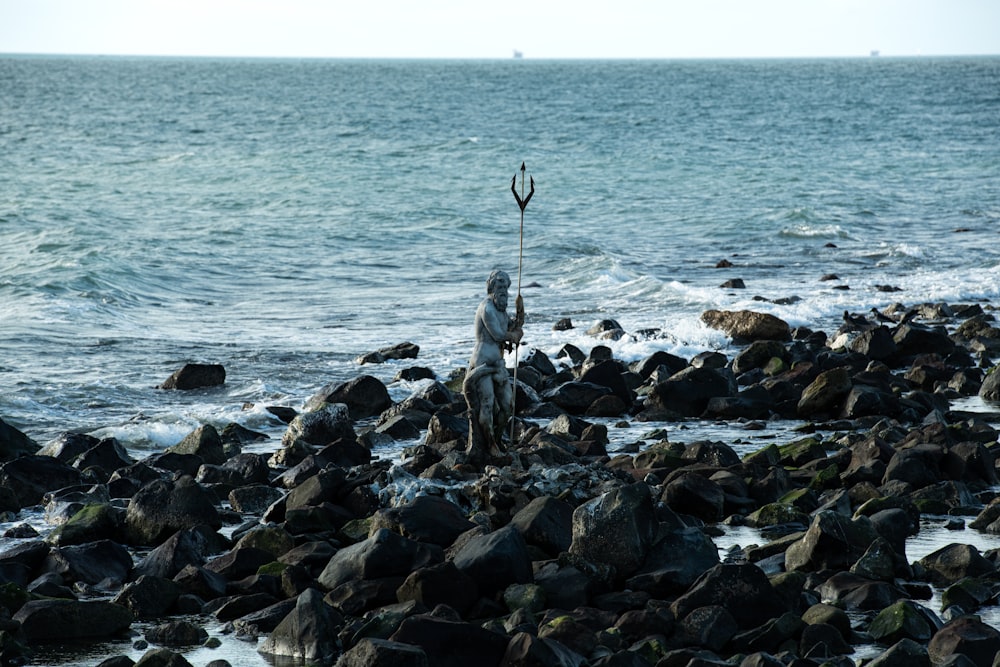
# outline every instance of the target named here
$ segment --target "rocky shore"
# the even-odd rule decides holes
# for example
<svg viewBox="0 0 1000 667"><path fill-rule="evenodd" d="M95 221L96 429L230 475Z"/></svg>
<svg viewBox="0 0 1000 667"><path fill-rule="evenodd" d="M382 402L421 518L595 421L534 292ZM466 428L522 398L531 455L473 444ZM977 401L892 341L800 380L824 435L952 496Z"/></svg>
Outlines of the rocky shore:
<svg viewBox="0 0 1000 667"><path fill-rule="evenodd" d="M704 323L730 334L740 351L731 358L710 350L688 360L662 352L626 365L601 340L658 333L624 331L610 319L591 328L596 344L587 354L567 344L554 359L532 349L517 371L516 446L482 469L465 460L468 426L459 373L438 381L433 370L413 365L400 375L433 380L404 401L393 402L384 383L369 374L319 390L300 412L273 410L288 426L271 455L240 451L262 435L236 425L200 427L175 446L137 461L115 440L70 432L42 446L0 419L0 509L10 519L41 505L54 529L43 537L24 522L6 532L0 562L0 662L23 665L46 642L92 643L132 633L143 657L110 656L100 666L184 666L184 647L256 639L262 664L335 664L344 667L421 666L592 667L743 667L1000 665L1000 630L983 622L976 612L998 604L1000 553L957 542L912 562L905 552L924 515L945 515L975 530L1000 534L996 429L978 415L953 409L952 401L969 395L1000 402L1000 330L990 310L976 305L923 304L846 317L835 333L792 328L775 317L750 311L704 313ZM795 438L740 456L724 441L679 442L661 428L625 451L608 452L607 420L680 424L692 418L740 421L749 430L766 420L797 420ZM758 527L770 541L721 554L714 542L724 524ZM225 381L222 367L191 366L164 383L164 391L180 391ZM373 458L372 449L386 440L417 440L399 465ZM417 358L417 346L406 344L359 358L364 363ZM877 657L853 658L861 645L881 647ZM226 635L208 636L207 620L224 623ZM934 590L942 591L940 609L927 606Z"/></svg>

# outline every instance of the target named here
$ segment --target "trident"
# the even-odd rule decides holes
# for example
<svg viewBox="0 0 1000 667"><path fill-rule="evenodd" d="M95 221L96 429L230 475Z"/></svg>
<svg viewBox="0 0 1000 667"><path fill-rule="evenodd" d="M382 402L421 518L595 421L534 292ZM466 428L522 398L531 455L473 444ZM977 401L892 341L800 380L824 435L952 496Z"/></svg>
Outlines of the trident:
<svg viewBox="0 0 1000 667"><path fill-rule="evenodd" d="M523 258L523 241L524 211L535 191L533 177L529 177L530 181L530 190L526 198L524 195L524 184L526 167L523 161L520 168L521 174L521 191L519 195L516 186L517 174L512 178L511 189L520 211L519 254L516 306L516 312L523 312L523 300L521 296L521 281ZM519 341L515 345L511 419L510 444L514 446L514 434L516 419L517 370L518 364ZM523 326L523 320L518 324Z"/></svg>

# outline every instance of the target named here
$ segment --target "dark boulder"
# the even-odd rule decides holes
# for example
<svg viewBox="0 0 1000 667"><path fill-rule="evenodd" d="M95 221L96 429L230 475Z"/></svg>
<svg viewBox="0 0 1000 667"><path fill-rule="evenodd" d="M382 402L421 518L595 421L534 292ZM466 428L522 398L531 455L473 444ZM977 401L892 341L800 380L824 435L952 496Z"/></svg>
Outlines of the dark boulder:
<svg viewBox="0 0 1000 667"><path fill-rule="evenodd" d="M491 666L500 664L506 651L509 639L506 635L490 631L476 624L442 618L427 614L418 614L404 619L397 630L390 636L389 640L417 646L423 649L427 656L429 664L439 667L466 667L473 665Z"/></svg>
<svg viewBox="0 0 1000 667"><path fill-rule="evenodd" d="M372 529L385 528L411 539L444 547L450 546L458 536L475 526L455 504L439 496L416 496L405 505L379 510L372 518Z"/></svg>
<svg viewBox="0 0 1000 667"><path fill-rule="evenodd" d="M618 577L626 577L637 571L644 561L655 539L658 528L650 490L646 484L638 483L612 490L577 507L573 513L573 537L569 551L590 561L611 566Z"/></svg>
<svg viewBox="0 0 1000 667"><path fill-rule="evenodd" d="M208 638L208 634L205 629L188 620L174 620L152 626L145 633L145 639L152 644L177 647L199 645L205 642Z"/></svg>
<svg viewBox="0 0 1000 667"><path fill-rule="evenodd" d="M572 521L574 507L568 502L549 496L540 496L530 502L513 516L511 524L521 532L527 544L535 546L554 557L571 547L573 526Z"/></svg>
<svg viewBox="0 0 1000 667"><path fill-rule="evenodd" d="M834 416L839 414L845 398L853 385L847 367L838 367L820 373L803 391L797 407L797 413L800 418L811 419Z"/></svg>
<svg viewBox="0 0 1000 667"><path fill-rule="evenodd" d="M176 371L158 387L162 389L188 390L206 387L218 386L224 384L226 376L226 372L223 366L218 364L193 364L186 364L180 369Z"/></svg>
<svg viewBox="0 0 1000 667"><path fill-rule="evenodd" d="M543 398L572 414L584 414L591 405L601 397L613 394L612 390L605 386L588 382L571 381L562 384L551 390L544 392Z"/></svg>
<svg viewBox="0 0 1000 667"><path fill-rule="evenodd" d="M143 557L135 566L135 574L155 577L170 578L175 576L188 565L203 565L209 557L229 548L228 540L206 525L199 525L178 531Z"/></svg>
<svg viewBox="0 0 1000 667"><path fill-rule="evenodd" d="M933 635L927 647L929 657L932 664L940 665L957 654L967 657L974 665L994 665L996 656L1000 650L1000 631L984 622L977 616L961 616L945 625Z"/></svg>
<svg viewBox="0 0 1000 667"><path fill-rule="evenodd" d="M700 474L689 472L680 474L665 485L660 499L676 512L693 516L710 523L714 523L724 518L725 492L718 484Z"/></svg>
<svg viewBox="0 0 1000 667"><path fill-rule="evenodd" d="M311 411L320 409L326 404L343 404L347 406L351 420L357 420L377 416L393 404L392 400L385 385L378 379L370 375L362 375L346 382L327 384L310 398L305 405L305 411Z"/></svg>
<svg viewBox="0 0 1000 667"><path fill-rule="evenodd" d="M493 532L474 536L464 543L454 556L453 561L455 566L475 581L481 595L489 597L513 584L529 583L533 580L531 559L524 538L516 527L508 525Z"/></svg>
<svg viewBox="0 0 1000 667"><path fill-rule="evenodd" d="M396 591L396 597L399 602L416 601L430 609L440 604L444 604L463 615L470 610L479 597L478 584L474 578L459 568L451 560L418 569L410 573Z"/></svg>
<svg viewBox="0 0 1000 667"><path fill-rule="evenodd" d="M206 424L199 427L185 437L177 444L166 449L166 453L188 454L200 457L205 464L220 465L226 461L226 457L222 441L217 430L210 424Z"/></svg>
<svg viewBox="0 0 1000 667"><path fill-rule="evenodd" d="M43 495L52 490L81 484L82 479L80 471L50 456L23 455L0 466L0 487L4 487L14 492L19 508L42 503Z"/></svg>
<svg viewBox="0 0 1000 667"><path fill-rule="evenodd" d="M125 586L111 601L130 610L137 619L155 619L167 615L173 608L180 594L180 587L170 579L143 575Z"/></svg>
<svg viewBox="0 0 1000 667"><path fill-rule="evenodd" d="M790 339L790 328L786 322L772 315L748 310L734 311L710 310L703 312L700 319L709 327L722 330L732 338L746 341L769 340L784 341Z"/></svg>
<svg viewBox="0 0 1000 667"><path fill-rule="evenodd" d="M719 563L718 549L709 537L700 529L692 527L668 531L657 540L648 553L641 567L625 583L630 589L644 591L661 600L683 592L708 570Z"/></svg>
<svg viewBox="0 0 1000 667"><path fill-rule="evenodd" d="M695 581L689 589L671 604L671 609L677 618L683 618L697 608L713 605L722 606L729 610L741 629L749 629L781 615L786 611L783 604L764 572L754 564L720 564L711 568Z"/></svg>
<svg viewBox="0 0 1000 667"><path fill-rule="evenodd" d="M918 561L927 573L932 583L941 586L951 585L964 578L992 575L996 573L996 567L993 562L984 557L975 546L964 544L953 543L934 551Z"/></svg>
<svg viewBox="0 0 1000 667"><path fill-rule="evenodd" d="M902 639L868 663L866 667L932 667L925 644L916 642L910 639Z"/></svg>
<svg viewBox="0 0 1000 667"><path fill-rule="evenodd" d="M133 496L127 507L125 521L126 537L132 545L158 545L179 530L204 525L214 529L220 528L222 523L213 495L188 476L183 476L174 482L159 480L149 483Z"/></svg>
<svg viewBox="0 0 1000 667"><path fill-rule="evenodd" d="M987 401L996 402L1000 402L1000 366L993 366L984 379L978 394L982 398Z"/></svg>
<svg viewBox="0 0 1000 667"><path fill-rule="evenodd" d="M909 639L926 644L942 625L940 619L929 609L911 600L900 600L879 612L868 627L868 634L878 643L884 645L892 645L903 639Z"/></svg>
<svg viewBox="0 0 1000 667"><path fill-rule="evenodd" d="M344 619L334 610L324 602L322 593L311 587L299 595L294 608L269 635L258 650L268 655L300 659L309 662L331 661L339 651L337 640L338 631Z"/></svg>
<svg viewBox="0 0 1000 667"><path fill-rule="evenodd" d="M736 396L737 390L735 378L730 370L691 366L671 376L665 381L657 383L647 397L647 409L672 411L685 416L696 417L705 412L712 398Z"/></svg>
<svg viewBox="0 0 1000 667"><path fill-rule="evenodd" d="M821 510L814 517L805 535L786 549L785 566L789 571L799 570L812 571L827 569L842 570L849 567L866 552L869 546L878 536L867 516L861 516L853 520L833 510Z"/></svg>
<svg viewBox="0 0 1000 667"><path fill-rule="evenodd" d="M444 561L444 554L441 548L435 545L418 542L384 529L377 529L367 540L342 548L333 555L317 579L318 583L327 590L331 590L344 583L351 581L395 576L404 577L415 569Z"/></svg>
<svg viewBox="0 0 1000 667"><path fill-rule="evenodd" d="M324 404L316 409L298 414L290 423L282 438L282 446L287 447L293 446L299 440L311 445L321 447L341 439L352 441L357 437L353 427L353 423L347 406L341 403Z"/></svg>
<svg viewBox="0 0 1000 667"><path fill-rule="evenodd" d="M337 667L430 667L426 652L419 646L384 639L365 637L343 654L337 661Z"/></svg>
<svg viewBox="0 0 1000 667"><path fill-rule="evenodd" d="M27 640L45 642L58 641L62 642L81 639L90 639L116 636L128 629L134 619L132 613L124 606L104 601L48 600L31 600L24 605L13 615L13 620L20 623L22 631Z"/></svg>
<svg viewBox="0 0 1000 667"><path fill-rule="evenodd" d="M49 553L41 567L41 572L53 572L59 574L66 583L84 582L91 585L105 587L118 587L132 574L133 564L131 554L121 544L108 540L100 540L92 543L62 547L54 547Z"/></svg>

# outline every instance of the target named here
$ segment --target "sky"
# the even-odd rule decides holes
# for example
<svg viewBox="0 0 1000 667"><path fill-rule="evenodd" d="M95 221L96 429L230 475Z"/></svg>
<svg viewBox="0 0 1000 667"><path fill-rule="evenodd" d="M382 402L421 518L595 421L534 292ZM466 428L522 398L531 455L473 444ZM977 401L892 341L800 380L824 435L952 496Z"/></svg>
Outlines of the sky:
<svg viewBox="0 0 1000 667"><path fill-rule="evenodd" d="M508 2L476 0L0 0L0 53L365 58L510 58L517 49L527 58L736 58L868 56L875 49L885 56L1000 54L1000 0L531 0Z"/></svg>

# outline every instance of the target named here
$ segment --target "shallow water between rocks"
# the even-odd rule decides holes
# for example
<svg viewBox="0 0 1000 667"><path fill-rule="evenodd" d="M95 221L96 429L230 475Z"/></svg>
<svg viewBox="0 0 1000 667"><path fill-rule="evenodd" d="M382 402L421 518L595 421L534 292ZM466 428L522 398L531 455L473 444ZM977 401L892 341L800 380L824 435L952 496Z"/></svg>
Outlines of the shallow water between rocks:
<svg viewBox="0 0 1000 667"><path fill-rule="evenodd" d="M598 419L593 421L608 425L608 454L640 451L646 446L663 438L663 429L671 442L689 443L704 440L725 442L741 457L773 443L780 445L802 438L807 434L797 429L803 422L782 420L759 422L689 420L677 423L637 422ZM188 617L204 627L210 637L221 641L218 647L172 647L196 667L201 667L214 660L226 660L234 667L304 667L306 663L300 660L260 654L257 650L264 638L252 641L224 633L224 624L210 616ZM110 641L68 645L39 645L29 664L33 667L66 667L70 665L91 667L112 656L126 655L137 661L150 647L136 649L135 645L155 622L135 622L131 627L130 636ZM909 538L906 544L906 557L911 563L952 543L973 545L981 552L1000 547L1000 536L977 531L964 526L958 530L944 527L951 517L924 514L918 534ZM732 551L770 541L756 528L719 524L723 534L713 538L722 560ZM994 426L1000 425L1000 416L996 406L988 405L976 396L953 402L953 409L974 413ZM29 523L44 537L55 527L47 522L41 507L23 509L16 521L0 523L0 533L15 524ZM397 442L372 452L375 457L399 463L404 458L404 450L421 440ZM857 662L877 656L885 648L872 644L857 646L851 657ZM1000 629L1000 606L988 606L977 612L984 622ZM280 440L280 430L270 440L244 447L244 451L271 452ZM932 599L918 601L940 616L942 589L934 588ZM397 494L397 501L401 502L419 491L419 487L411 487ZM15 540L0 537L0 551L12 546ZM227 524L220 532L227 534L237 527ZM834 432L817 430L819 436L829 436ZM855 615L855 626L859 625L862 616Z"/></svg>

